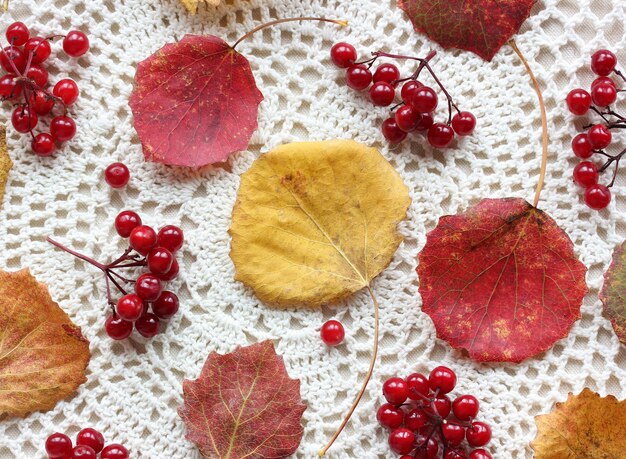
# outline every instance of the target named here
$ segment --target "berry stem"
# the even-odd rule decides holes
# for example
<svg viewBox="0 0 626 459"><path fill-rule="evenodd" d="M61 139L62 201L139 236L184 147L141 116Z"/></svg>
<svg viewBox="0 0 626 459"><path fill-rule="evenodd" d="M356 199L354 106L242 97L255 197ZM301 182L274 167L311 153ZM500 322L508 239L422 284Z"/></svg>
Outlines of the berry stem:
<svg viewBox="0 0 626 459"><path fill-rule="evenodd" d="M380 308L376 298L370 286L368 284L367 289L372 299L374 307L374 341L373 350L368 371L364 380L362 386L355 399L350 409L338 429L326 445L318 453L320 457L323 457L340 435L347 424L363 396L370 380L376 363L378 351L379 331L379 310Z"/></svg>
<svg viewBox="0 0 626 459"><path fill-rule="evenodd" d="M94 259L87 256L67 247L60 243L54 240L50 237L47 237L47 241L52 244L58 248L67 252L78 258L83 260L103 271L107 271L107 266L94 260Z"/></svg>
<svg viewBox="0 0 626 459"><path fill-rule="evenodd" d="M528 62L516 44L515 40L510 40L509 43L522 62L532 82L537 95L541 112L542 126L542 157L540 174L535 194L533 206L537 208L544 185L547 168L548 151L549 141L547 119L547 113L541 88Z"/></svg>
<svg viewBox="0 0 626 459"><path fill-rule="evenodd" d="M241 37L233 44L231 48L234 49L242 42L257 32L266 28L272 27L283 23L301 21L312 21L327 22L337 24L344 27L348 25L348 21L342 20L337 20L324 18L314 17L300 17L296 18L287 18L275 20L258 26L254 28L245 34Z"/></svg>

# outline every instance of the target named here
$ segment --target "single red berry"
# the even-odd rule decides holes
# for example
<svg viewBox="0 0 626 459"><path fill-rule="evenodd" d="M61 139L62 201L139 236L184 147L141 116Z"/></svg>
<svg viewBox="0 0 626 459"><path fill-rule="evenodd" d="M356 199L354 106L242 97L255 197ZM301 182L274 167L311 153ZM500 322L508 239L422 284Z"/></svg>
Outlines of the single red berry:
<svg viewBox="0 0 626 459"><path fill-rule="evenodd" d="M82 32L77 30L73 30L68 33L63 40L63 49L65 53L72 57L79 57L85 54L89 49L89 41L86 35Z"/></svg>
<svg viewBox="0 0 626 459"><path fill-rule="evenodd" d="M428 140L431 146L438 148L446 148L450 146L454 139L454 131L449 125L442 123L435 123L429 128L428 133Z"/></svg>
<svg viewBox="0 0 626 459"><path fill-rule="evenodd" d="M410 103L418 112L423 113L430 113L434 112L437 107L438 103L438 97L435 91L431 87L423 86L415 91L411 100Z"/></svg>
<svg viewBox="0 0 626 459"><path fill-rule="evenodd" d="M47 439L45 445L45 449L50 459L63 459L67 457L71 452L72 448L72 442L70 438L66 435L62 433L57 432L50 435Z"/></svg>
<svg viewBox="0 0 626 459"><path fill-rule="evenodd" d="M348 68L346 72L346 80L347 84L350 88L358 91L363 90L369 87L372 82L373 77L371 71L364 65L361 64L357 65L353 65Z"/></svg>
<svg viewBox="0 0 626 459"><path fill-rule="evenodd" d="M423 86L419 81L414 80L410 80L402 86L401 93L401 97L403 101L407 104L409 104L413 97L415 93L419 88Z"/></svg>
<svg viewBox="0 0 626 459"><path fill-rule="evenodd" d="M384 382L382 389L384 396L388 402L396 406L402 405L407 399L409 394L409 390L408 385L406 381L402 379L397 377L393 377Z"/></svg>
<svg viewBox="0 0 626 459"><path fill-rule="evenodd" d="M434 121L433 117L431 113L421 113L421 117L417 127L416 130L421 131L425 131L429 130L432 125L433 127Z"/></svg>
<svg viewBox="0 0 626 459"><path fill-rule="evenodd" d="M614 103L617 99L617 90L615 86L607 83L603 83L597 85L593 88L591 93L592 99L594 104L600 107L606 107Z"/></svg>
<svg viewBox="0 0 626 459"><path fill-rule="evenodd" d="M449 368L444 366L438 366L432 370L429 376L429 386L434 391L438 391L439 395L447 394L453 390L456 384L457 378L455 372Z"/></svg>
<svg viewBox="0 0 626 459"><path fill-rule="evenodd" d="M487 450L480 448L481 449L476 449L471 452L469 456L469 459L493 459L493 457Z"/></svg>
<svg viewBox="0 0 626 459"><path fill-rule="evenodd" d="M442 418L446 418L450 414L451 410L451 402L449 398L445 395L439 395L438 397L434 398L433 403L437 412Z"/></svg>
<svg viewBox="0 0 626 459"><path fill-rule="evenodd" d="M408 397L413 400L420 400L423 398L419 395L425 396L429 395L430 388L428 383L428 379L423 375L419 373L414 373L407 377L406 380L408 386L409 392Z"/></svg>
<svg viewBox="0 0 626 459"><path fill-rule="evenodd" d="M45 92L41 90L34 90L31 94L29 100L31 108L36 114L41 115L47 115L53 110L55 103L54 99L52 98Z"/></svg>
<svg viewBox="0 0 626 459"><path fill-rule="evenodd" d="M22 92L22 86L15 83L16 76L11 73L5 75L0 78L0 97L7 99L18 97Z"/></svg>
<svg viewBox="0 0 626 459"><path fill-rule="evenodd" d="M338 67L343 68L347 68L354 64L357 59L357 53L355 48L350 44L343 42L341 42L334 45L331 49L331 58L334 64Z"/></svg>
<svg viewBox="0 0 626 459"><path fill-rule="evenodd" d="M140 217L137 213L132 211L126 210L117 215L115 222L115 228L117 232L121 237L125 238L129 237L133 229L141 225L142 221Z"/></svg>
<svg viewBox="0 0 626 459"><path fill-rule="evenodd" d="M595 88L597 85L604 84L609 84L615 87L616 87L616 85L615 81L611 78L607 76L603 76L605 77L599 77L594 80L591 85L591 89Z"/></svg>
<svg viewBox="0 0 626 459"><path fill-rule="evenodd" d="M607 207L611 200L611 193L609 188L603 185L597 184L590 186L586 188L584 195L584 200L588 207L595 210L601 210Z"/></svg>
<svg viewBox="0 0 626 459"><path fill-rule="evenodd" d="M103 459L129 459L129 453L127 449L120 444L109 444L102 450L100 458Z"/></svg>
<svg viewBox="0 0 626 459"><path fill-rule="evenodd" d="M33 139L31 143L31 147L34 153L42 157L46 157L50 156L54 153L56 146L53 139L51 135L47 133L40 133Z"/></svg>
<svg viewBox="0 0 626 459"><path fill-rule="evenodd" d="M394 144L402 142L407 137L407 133L399 128L396 121L395 117L387 119L383 122L381 128L383 135L389 142Z"/></svg>
<svg viewBox="0 0 626 459"><path fill-rule="evenodd" d="M5 33L8 42L14 46L21 46L25 44L29 38L30 34L28 27L22 22L15 22L9 25Z"/></svg>
<svg viewBox="0 0 626 459"><path fill-rule="evenodd" d="M124 164L120 162L116 162L109 165L105 170L105 180L111 187L116 189L125 187L130 179L130 173L128 167Z"/></svg>
<svg viewBox="0 0 626 459"><path fill-rule="evenodd" d="M611 144L612 138L612 134L610 130L605 125L599 124L591 127L587 133L588 139L594 150L599 150L603 149L607 147Z"/></svg>
<svg viewBox="0 0 626 459"><path fill-rule="evenodd" d="M400 79L400 72L398 68L394 64L388 63L384 63L377 68L373 76L373 82L377 82L382 81L387 82L393 84Z"/></svg>
<svg viewBox="0 0 626 459"><path fill-rule="evenodd" d="M171 318L178 312L179 308L179 300L176 294L172 292L168 291L163 291L159 297L152 305L152 310L155 315L160 319L166 320Z"/></svg>
<svg viewBox="0 0 626 459"><path fill-rule="evenodd" d="M420 113L415 111L413 107L406 105L401 107L396 111L395 118L397 126L402 130L406 132L414 131L419 123L421 117Z"/></svg>
<svg viewBox="0 0 626 459"><path fill-rule="evenodd" d="M454 400L452 407L453 412L456 418L462 421L468 421L476 417L479 410L479 403L475 396L469 395L461 395Z"/></svg>
<svg viewBox="0 0 626 459"><path fill-rule="evenodd" d="M16 68L20 73L24 71L27 61L27 57L21 49L16 47L5 47L0 53L0 64L4 70L11 73L15 73Z"/></svg>
<svg viewBox="0 0 626 459"><path fill-rule="evenodd" d="M179 273L179 264L178 262L175 258L170 269L167 273L157 275L158 278L165 281L169 281L174 279L175 278L176 278Z"/></svg>
<svg viewBox="0 0 626 459"><path fill-rule="evenodd" d="M62 99L65 105L72 105L77 99L79 95L79 91L78 86L74 80L68 79L63 79L58 81L55 85L53 89L53 94L58 97Z"/></svg>
<svg viewBox="0 0 626 459"><path fill-rule="evenodd" d="M592 104L592 100L591 96L588 92L584 90L579 88L573 90L567 95L566 100L567 105L571 113L578 116L581 116L587 113Z"/></svg>
<svg viewBox="0 0 626 459"><path fill-rule="evenodd" d="M147 255L150 250L157 244L157 235L152 227L145 225L141 225L136 227L131 231L129 243L134 250L143 255Z"/></svg>
<svg viewBox="0 0 626 459"><path fill-rule="evenodd" d="M156 300L160 295L162 291L162 287L161 282L158 277L153 274L149 273L144 273L138 277L135 283L135 291L140 298L148 302L152 302ZM131 237L132 240L132 234Z"/></svg>
<svg viewBox="0 0 626 459"><path fill-rule="evenodd" d="M51 133L54 139L58 142L65 142L71 140L74 136L76 132L76 127L75 123L71 117L65 116L58 116L53 118L50 124Z"/></svg>
<svg viewBox="0 0 626 459"><path fill-rule="evenodd" d="M573 173L573 178L576 184L585 188L597 184L599 176L597 167L595 163L588 161L583 161L575 166Z"/></svg>
<svg viewBox="0 0 626 459"><path fill-rule="evenodd" d="M184 233L182 229L176 226L172 225L167 225L161 229L158 233L157 242L158 245L167 249L173 254L182 248L184 241Z"/></svg>
<svg viewBox="0 0 626 459"><path fill-rule="evenodd" d="M411 452L414 448L415 439L415 435L409 430L405 428L398 428L391 432L388 439L390 448L397 454L407 454Z"/></svg>
<svg viewBox="0 0 626 459"><path fill-rule="evenodd" d="M426 447L426 455L417 456L421 459L434 459L438 458L439 448L439 444L432 436L428 436L421 434L417 434L417 445L422 448Z"/></svg>
<svg viewBox="0 0 626 459"><path fill-rule="evenodd" d="M40 64L46 60L50 56L51 52L51 47L49 41L42 37L33 37L28 39L24 46L24 50L26 54L33 52L33 55L31 63L36 64Z"/></svg>
<svg viewBox="0 0 626 459"><path fill-rule="evenodd" d="M102 434L98 431L92 428L85 428L80 431L77 435L76 442L77 445L85 445L90 447L96 452L94 453L98 453L103 450L104 444L104 438Z"/></svg>
<svg viewBox="0 0 626 459"><path fill-rule="evenodd" d="M43 67L33 63L26 73L26 77L34 81L36 85L42 87L46 86L48 82L49 74L47 70Z"/></svg>
<svg viewBox="0 0 626 459"><path fill-rule="evenodd" d="M342 343L345 337L345 331L343 325L339 321L335 320L329 320L323 324L320 331L320 335L323 342L328 346L334 347Z"/></svg>
<svg viewBox="0 0 626 459"><path fill-rule="evenodd" d="M417 431L426 425L429 421L429 417L424 410L420 408L416 408L408 412L405 417L405 423L407 428L413 431Z"/></svg>
<svg viewBox="0 0 626 459"><path fill-rule="evenodd" d="M379 423L382 427L392 430L399 427L403 424L404 420L404 414L402 410L396 407L391 404L387 403L382 405L378 410L376 416Z"/></svg>
<svg viewBox="0 0 626 459"><path fill-rule="evenodd" d="M132 322L125 321L118 315L111 315L106 319L105 324L105 330L108 336L115 340L122 340L128 338L132 332L133 326Z"/></svg>
<svg viewBox="0 0 626 459"><path fill-rule="evenodd" d="M149 270L154 274L163 274L167 273L170 269L172 265L174 257L172 253L166 248L157 246L149 251L147 258L147 265Z"/></svg>
<svg viewBox="0 0 626 459"><path fill-rule="evenodd" d="M457 449L447 448L444 453L443 459L467 459L467 457L464 452L461 451ZM451 445L454 446L459 446L457 445Z"/></svg>
<svg viewBox="0 0 626 459"><path fill-rule="evenodd" d="M37 114L33 112L31 113L28 107L24 106L17 106L13 111L11 120L13 126L17 132L24 133L30 132L36 126L38 122L38 118Z"/></svg>
<svg viewBox="0 0 626 459"><path fill-rule="evenodd" d="M135 328L143 337L148 338L152 338L159 333L160 320L156 315L151 313L147 313L138 319L135 323Z"/></svg>
<svg viewBox="0 0 626 459"><path fill-rule="evenodd" d="M454 447L458 446L462 443L465 438L465 428L459 425L444 422L441 426L442 431L443 435L446 440L448 444Z"/></svg>
<svg viewBox="0 0 626 459"><path fill-rule="evenodd" d="M610 74L615 68L617 64L617 59L616 55L612 52L608 50L600 50L592 55L591 62L591 67L594 73L600 76L606 76Z"/></svg>
<svg viewBox="0 0 626 459"><path fill-rule="evenodd" d="M144 304L142 299L136 294L127 294L120 298L118 301L116 309L117 314L124 320L132 322L138 319L142 314L144 310Z"/></svg>
<svg viewBox="0 0 626 459"><path fill-rule="evenodd" d="M97 455L95 451L89 446L83 445L79 445L74 447L68 459L96 459Z"/></svg>
<svg viewBox="0 0 626 459"><path fill-rule="evenodd" d="M471 427L467 428L466 433L466 438L469 445L473 447L480 447L486 445L491 439L491 430L489 426L485 423L481 422L472 422Z"/></svg>
<svg viewBox="0 0 626 459"><path fill-rule="evenodd" d="M384 81L380 81L373 84L369 91L369 95L371 100L374 105L379 106L387 106L391 105L394 100L395 96L395 91L394 87L390 84Z"/></svg>
<svg viewBox="0 0 626 459"><path fill-rule="evenodd" d="M457 113L452 119L452 127L458 136L466 136L470 135L474 132L476 125L476 117L471 113L466 111Z"/></svg>
<svg viewBox="0 0 626 459"><path fill-rule="evenodd" d="M572 150L576 156L582 159L587 159L593 155L593 147L589 141L587 134L581 133L574 137L572 141Z"/></svg>

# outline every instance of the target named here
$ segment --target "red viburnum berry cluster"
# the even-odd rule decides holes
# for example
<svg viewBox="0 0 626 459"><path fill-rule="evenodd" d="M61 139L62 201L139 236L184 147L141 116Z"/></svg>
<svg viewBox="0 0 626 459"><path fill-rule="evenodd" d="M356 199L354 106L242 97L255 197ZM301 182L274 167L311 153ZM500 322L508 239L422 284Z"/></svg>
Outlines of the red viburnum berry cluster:
<svg viewBox="0 0 626 459"><path fill-rule="evenodd" d="M574 181L579 185L585 188L584 200L588 207L597 210L605 209L609 204L612 198L610 189L614 184L620 161L626 153L626 148L616 154L607 153L606 149L612 144L613 138L612 130L621 129L626 129L626 114L621 114L610 107L617 102L619 93L626 90L617 88L617 83L609 76L614 73L622 82L626 82L626 78L620 70L616 69L617 61L615 54L607 50L600 50L593 54L591 61L591 68L598 77L592 82L590 92L580 88L572 90L568 95L566 101L569 109L574 115L582 116L592 112L601 118L602 122L585 126L586 132L576 135L572 142L572 148L575 155L584 160L575 167L573 174ZM611 181L607 185L599 184L599 175L614 164L614 168ZM594 157L605 157L603 164L599 165L589 159Z"/></svg>
<svg viewBox="0 0 626 459"><path fill-rule="evenodd" d="M396 100L398 86L402 85L400 93L402 101L392 107L392 116L382 123L382 134L391 143L399 143L406 139L410 132L419 131L426 132L428 141L434 148L446 148L451 145L456 135L465 136L472 134L476 126L476 118L472 113L459 110L449 93L434 72L429 63L436 54L434 51L424 58L391 54L379 51L372 53L373 58L357 63L357 50L350 44L341 42L334 45L331 50L331 59L337 67L346 69L346 82L349 87L358 91L368 90L370 100L374 105L384 107L391 106ZM418 80L425 69L430 74L447 100L448 117L446 122L434 122L434 114L439 104L437 92L431 87L425 85ZM418 65L414 73L407 77L402 77L397 66L391 63L382 63L372 74L372 67L382 58L386 58L417 61Z"/></svg>
<svg viewBox="0 0 626 459"><path fill-rule="evenodd" d="M428 378L416 372L405 379L395 377L388 380L383 384L383 394L388 402L379 408L377 415L378 422L384 427L390 430L389 439L390 448L404 459L492 459L491 454L483 448L491 439L491 429L487 424L475 420L479 409L479 401L473 395L461 395L452 402L446 394L450 393L456 385L456 373L447 367L439 366L432 370Z"/></svg>
<svg viewBox="0 0 626 459"><path fill-rule="evenodd" d="M110 444L106 446L104 436L98 431L92 428L85 428L78 433L76 439L76 446L73 446L72 441L68 436L62 433L54 433L49 436L46 441L45 446L49 459L97 459L99 454L100 459L129 459L129 451L122 444Z"/></svg>
<svg viewBox="0 0 626 459"><path fill-rule="evenodd" d="M85 54L89 48L88 38L83 32L75 30L65 35L57 35L46 37L31 37L28 27L23 22L15 22L6 29L6 37L9 44L0 51L0 64L7 73L0 78L0 97L2 101L12 101L14 106L11 118L13 127L20 133L29 133L32 139L31 146L33 152L40 156L51 156L58 145L70 140L74 137L76 130L75 122L68 114L68 107L77 100L79 93L77 83L70 79L61 79L51 88L48 71L44 65L51 53L51 40L63 37L63 48L66 54L72 57L79 57ZM39 116L52 116L49 126L50 132L33 133L39 122Z"/></svg>
<svg viewBox="0 0 626 459"><path fill-rule="evenodd" d="M179 265L175 255L183 246L184 236L182 229L172 225L164 226L158 233L151 227L143 224L139 215L135 212L127 210L120 213L115 220L116 231L121 237L129 239L129 246L120 257L107 264L103 264L66 247L50 238L49 242L56 246L102 270L105 276L108 301L113 313L106 319L105 330L112 339L121 340L128 338L132 334L133 326L144 338L151 338L159 333L160 321L170 319L179 310L179 300L175 293L163 289L163 283L178 277ZM120 274L119 270L135 270L148 267L149 272L143 272L135 279L130 279ZM117 302L113 301L111 293L111 283L123 295ZM127 291L123 284L134 284L134 293Z"/></svg>

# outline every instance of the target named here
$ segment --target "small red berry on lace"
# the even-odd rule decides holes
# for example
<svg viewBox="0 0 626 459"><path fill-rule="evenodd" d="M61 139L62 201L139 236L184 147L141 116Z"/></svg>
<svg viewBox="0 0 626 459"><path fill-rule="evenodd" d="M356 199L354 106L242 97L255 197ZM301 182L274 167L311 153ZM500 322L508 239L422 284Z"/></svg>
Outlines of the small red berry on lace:
<svg viewBox="0 0 626 459"><path fill-rule="evenodd" d="M128 167L124 164L119 162L115 162L108 166L105 170L105 180L111 187L116 189L125 187L128 183L130 179L130 173Z"/></svg>
<svg viewBox="0 0 626 459"><path fill-rule="evenodd" d="M321 329L320 334L322 341L328 346L334 347L342 343L345 337L345 330L343 326L339 321L334 320L330 320L323 324Z"/></svg>
<svg viewBox="0 0 626 459"><path fill-rule="evenodd" d="M122 444L111 444L105 447L105 439L101 432L93 428L84 428L77 434L75 447L70 439L67 435L60 433L54 433L47 438L45 446L49 459L96 459L101 452L100 459L129 459L129 452Z"/></svg>

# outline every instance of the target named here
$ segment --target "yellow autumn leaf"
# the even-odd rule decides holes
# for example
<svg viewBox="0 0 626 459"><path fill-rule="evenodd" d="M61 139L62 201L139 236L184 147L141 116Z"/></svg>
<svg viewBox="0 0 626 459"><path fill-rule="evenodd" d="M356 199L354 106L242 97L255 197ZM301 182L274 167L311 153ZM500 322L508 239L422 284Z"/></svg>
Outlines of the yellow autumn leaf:
<svg viewBox="0 0 626 459"><path fill-rule="evenodd" d="M535 452L534 459L615 459L623 457L626 450L626 400L619 401L612 395L603 398L586 388L577 396L570 394L565 403L557 403L555 410L551 413L535 417L538 433L531 445Z"/></svg>
<svg viewBox="0 0 626 459"><path fill-rule="evenodd" d="M252 288L260 299L269 304L284 307L297 305L314 306L336 302L369 285L371 280L388 266L402 238L397 229L398 223L404 219L410 203L408 189L397 172L376 149L366 147L353 141L338 140L334 141L287 144L261 156L242 177L229 231L232 237L230 254L236 269L235 279Z"/></svg>
<svg viewBox="0 0 626 459"><path fill-rule="evenodd" d="M180 0L184 7L192 14L196 14L198 7L200 3L205 3L212 6L216 6L220 4L221 0Z"/></svg>
<svg viewBox="0 0 626 459"><path fill-rule="evenodd" d="M80 329L73 324L65 312L51 299L47 287L39 282L26 269L14 273L0 272L0 415L7 414L22 416L29 412L39 410L44 411L53 408L57 401L67 397L75 391L78 386L86 381L85 370L90 358L89 343L82 335Z"/></svg>
<svg viewBox="0 0 626 459"><path fill-rule="evenodd" d="M6 129L4 125L0 125L0 209L2 205L5 187L8 180L9 172L13 165L10 157L8 154L6 139Z"/></svg>

